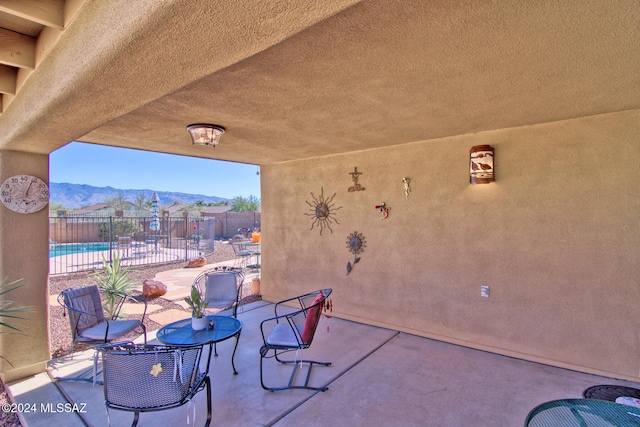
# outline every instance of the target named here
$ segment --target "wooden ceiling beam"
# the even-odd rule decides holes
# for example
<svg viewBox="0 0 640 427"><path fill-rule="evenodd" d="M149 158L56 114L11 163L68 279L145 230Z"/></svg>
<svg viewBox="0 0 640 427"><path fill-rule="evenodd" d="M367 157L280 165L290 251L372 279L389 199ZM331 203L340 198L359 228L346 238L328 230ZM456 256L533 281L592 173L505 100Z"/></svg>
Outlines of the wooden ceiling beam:
<svg viewBox="0 0 640 427"><path fill-rule="evenodd" d="M0 65L0 94L15 94L16 90L17 70L14 68Z"/></svg>
<svg viewBox="0 0 640 427"><path fill-rule="evenodd" d="M27 2L23 0L0 0L0 11L2 11L45 26L55 28L60 30L64 29L64 12L65 0L32 0Z"/></svg>
<svg viewBox="0 0 640 427"><path fill-rule="evenodd" d="M32 37L20 34L15 32L0 28L0 64L21 68L35 69L35 61L36 39Z"/></svg>

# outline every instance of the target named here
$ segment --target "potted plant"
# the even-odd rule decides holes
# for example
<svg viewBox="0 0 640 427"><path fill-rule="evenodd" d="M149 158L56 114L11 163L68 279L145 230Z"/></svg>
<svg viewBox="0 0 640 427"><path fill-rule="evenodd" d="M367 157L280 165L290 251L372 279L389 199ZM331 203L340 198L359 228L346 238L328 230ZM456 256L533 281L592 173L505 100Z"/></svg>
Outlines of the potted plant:
<svg viewBox="0 0 640 427"><path fill-rule="evenodd" d="M251 284L252 286L252 291L254 295L260 295L260 285L261 281L259 275L258 277L254 277Z"/></svg>
<svg viewBox="0 0 640 427"><path fill-rule="evenodd" d="M195 330L201 330L206 328L207 324L207 320L204 315L204 311L208 305L208 301L204 299L202 294L196 286L192 286L191 290L191 294L189 297L185 297L184 301L188 304L192 311L192 328Z"/></svg>

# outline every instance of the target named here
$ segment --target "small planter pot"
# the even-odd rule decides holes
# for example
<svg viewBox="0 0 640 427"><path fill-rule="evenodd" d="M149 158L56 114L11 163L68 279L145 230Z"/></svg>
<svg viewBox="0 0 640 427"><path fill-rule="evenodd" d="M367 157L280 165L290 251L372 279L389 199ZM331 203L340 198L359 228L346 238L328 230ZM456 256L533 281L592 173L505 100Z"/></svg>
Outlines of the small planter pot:
<svg viewBox="0 0 640 427"><path fill-rule="evenodd" d="M258 295L260 295L260 279L258 278L253 278L251 283L252 289L253 294Z"/></svg>
<svg viewBox="0 0 640 427"><path fill-rule="evenodd" d="M192 329L197 331L205 329L207 326L207 319L206 317L198 318L192 317Z"/></svg>

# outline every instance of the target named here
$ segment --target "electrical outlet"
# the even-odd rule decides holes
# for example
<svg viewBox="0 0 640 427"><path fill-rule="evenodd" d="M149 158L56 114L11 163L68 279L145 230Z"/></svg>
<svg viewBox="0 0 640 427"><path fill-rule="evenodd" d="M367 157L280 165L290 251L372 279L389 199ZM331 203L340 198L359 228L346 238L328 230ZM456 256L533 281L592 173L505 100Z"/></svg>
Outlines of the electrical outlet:
<svg viewBox="0 0 640 427"><path fill-rule="evenodd" d="M484 297L488 298L490 295L490 287L487 285L481 285L481 296Z"/></svg>

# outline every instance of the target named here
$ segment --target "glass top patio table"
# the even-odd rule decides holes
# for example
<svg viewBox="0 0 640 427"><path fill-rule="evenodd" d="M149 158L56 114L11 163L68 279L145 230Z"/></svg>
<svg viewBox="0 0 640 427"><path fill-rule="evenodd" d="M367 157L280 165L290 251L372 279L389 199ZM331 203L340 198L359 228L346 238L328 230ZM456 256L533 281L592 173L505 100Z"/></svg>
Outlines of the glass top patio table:
<svg viewBox="0 0 640 427"><path fill-rule="evenodd" d="M211 351L214 344L224 341L232 337L236 337L236 341L231 360L234 373L236 376L238 373L235 367L234 358L242 328L242 322L235 318L227 316L215 315L206 316L207 321L214 320L214 327L196 331L191 327L191 318L181 320L167 325L158 330L156 337L161 343L171 345L209 345L209 355L207 371L211 360Z"/></svg>
<svg viewBox="0 0 640 427"><path fill-rule="evenodd" d="M563 399L544 403L534 408L528 415L525 422L525 427L586 427L595 426L604 427L608 426L617 427L640 427L640 408L596 399Z"/></svg>

